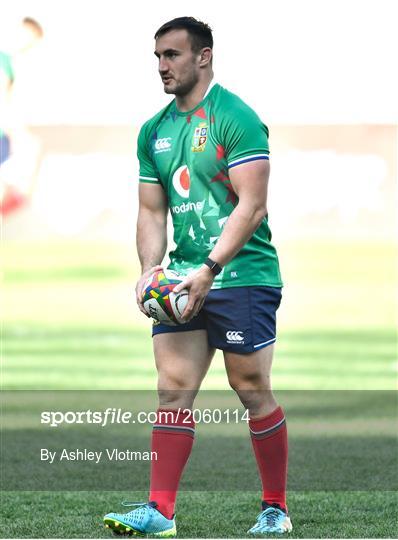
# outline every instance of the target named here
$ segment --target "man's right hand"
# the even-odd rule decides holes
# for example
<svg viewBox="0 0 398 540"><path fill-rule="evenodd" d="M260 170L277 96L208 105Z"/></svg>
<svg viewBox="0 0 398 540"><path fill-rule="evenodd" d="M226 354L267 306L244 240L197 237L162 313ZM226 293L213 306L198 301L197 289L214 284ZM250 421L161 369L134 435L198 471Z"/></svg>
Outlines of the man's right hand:
<svg viewBox="0 0 398 540"><path fill-rule="evenodd" d="M143 306L142 302L143 290L145 284L148 279L155 271L161 270L164 268L160 265L157 265L145 271L141 276L136 285L135 291L136 293L136 298L137 304L141 312L149 318L150 316L146 311Z"/></svg>

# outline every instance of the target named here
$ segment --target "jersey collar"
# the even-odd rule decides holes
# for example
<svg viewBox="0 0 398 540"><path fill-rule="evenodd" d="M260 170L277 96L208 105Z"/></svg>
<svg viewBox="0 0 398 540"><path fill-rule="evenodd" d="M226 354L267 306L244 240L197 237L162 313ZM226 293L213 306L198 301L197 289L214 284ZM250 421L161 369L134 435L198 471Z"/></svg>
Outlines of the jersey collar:
<svg viewBox="0 0 398 540"><path fill-rule="evenodd" d="M212 79L203 98L203 100L207 97L210 92L217 82L213 79Z"/></svg>

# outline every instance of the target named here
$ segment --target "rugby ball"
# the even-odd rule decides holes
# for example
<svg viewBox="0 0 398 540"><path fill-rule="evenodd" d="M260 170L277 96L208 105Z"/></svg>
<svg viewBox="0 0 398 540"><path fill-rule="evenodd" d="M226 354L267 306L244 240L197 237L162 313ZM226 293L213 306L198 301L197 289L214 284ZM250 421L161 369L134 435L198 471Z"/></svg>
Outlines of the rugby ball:
<svg viewBox="0 0 398 540"><path fill-rule="evenodd" d="M173 289L182 281L183 276L171 270L158 270L152 274L144 285L142 303L148 315L158 322L171 326L175 326L184 322L181 318L188 301L188 292L186 289L174 294Z"/></svg>

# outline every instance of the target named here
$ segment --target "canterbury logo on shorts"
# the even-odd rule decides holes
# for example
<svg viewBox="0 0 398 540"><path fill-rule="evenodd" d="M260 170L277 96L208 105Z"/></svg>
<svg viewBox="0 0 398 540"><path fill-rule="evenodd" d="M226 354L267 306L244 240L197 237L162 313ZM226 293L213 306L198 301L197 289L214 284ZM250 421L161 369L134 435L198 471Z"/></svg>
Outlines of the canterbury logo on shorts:
<svg viewBox="0 0 398 540"><path fill-rule="evenodd" d="M243 331L227 331L226 334L227 343L242 344L244 343Z"/></svg>

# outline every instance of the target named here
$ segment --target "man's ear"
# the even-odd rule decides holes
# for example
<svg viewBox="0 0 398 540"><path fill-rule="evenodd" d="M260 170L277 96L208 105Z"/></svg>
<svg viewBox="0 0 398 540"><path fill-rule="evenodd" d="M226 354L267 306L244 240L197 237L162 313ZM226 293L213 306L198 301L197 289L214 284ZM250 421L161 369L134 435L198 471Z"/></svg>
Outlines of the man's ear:
<svg viewBox="0 0 398 540"><path fill-rule="evenodd" d="M208 47L205 47L207 48L203 48L200 52L200 56L199 65L201 67L205 67L211 62L212 58L212 49Z"/></svg>

